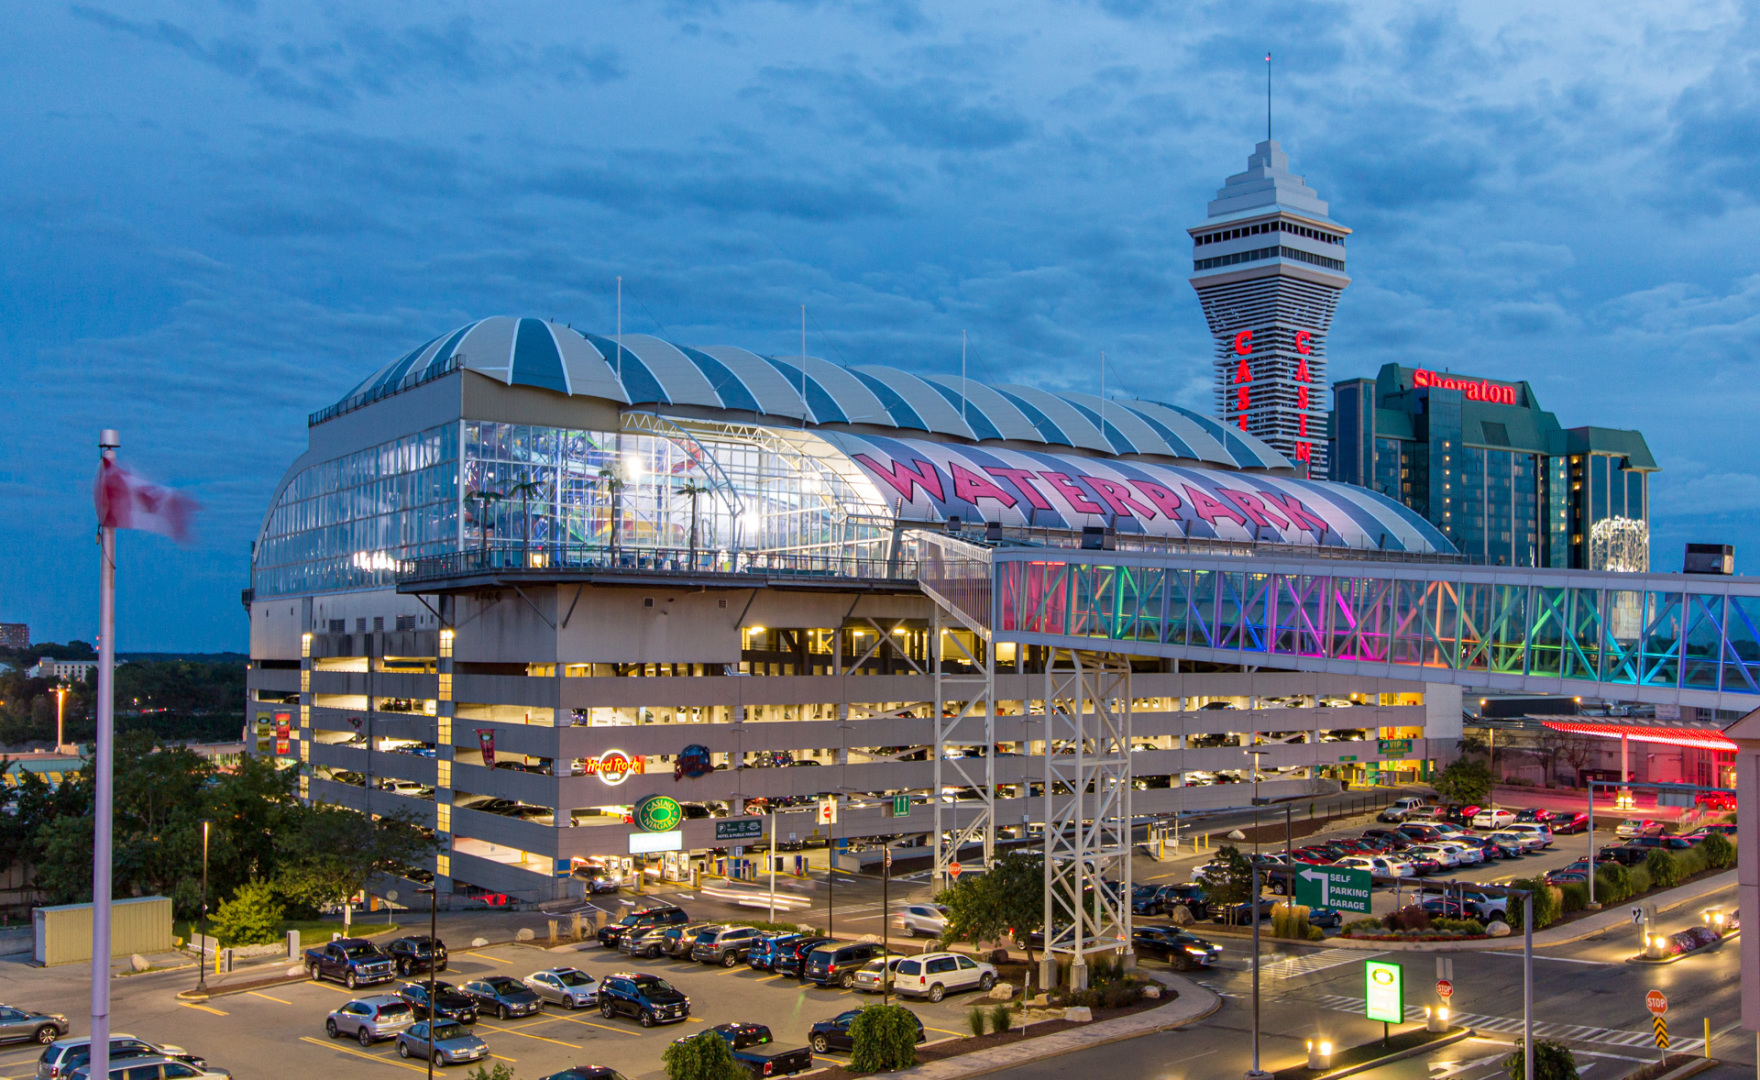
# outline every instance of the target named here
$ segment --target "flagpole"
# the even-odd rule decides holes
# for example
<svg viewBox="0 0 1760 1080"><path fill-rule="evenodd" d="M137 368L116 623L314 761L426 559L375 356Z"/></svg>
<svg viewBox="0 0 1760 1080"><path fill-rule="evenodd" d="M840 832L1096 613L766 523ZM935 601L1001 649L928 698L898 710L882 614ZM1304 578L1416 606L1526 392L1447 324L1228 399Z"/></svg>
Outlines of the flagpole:
<svg viewBox="0 0 1760 1080"><path fill-rule="evenodd" d="M115 524L100 523L101 564L100 569L99 656L97 696L96 779L94 818L92 956L90 1015L90 1077L109 1077L111 932L114 656ZM114 463L119 442L119 432L105 428L100 435L101 460Z"/></svg>

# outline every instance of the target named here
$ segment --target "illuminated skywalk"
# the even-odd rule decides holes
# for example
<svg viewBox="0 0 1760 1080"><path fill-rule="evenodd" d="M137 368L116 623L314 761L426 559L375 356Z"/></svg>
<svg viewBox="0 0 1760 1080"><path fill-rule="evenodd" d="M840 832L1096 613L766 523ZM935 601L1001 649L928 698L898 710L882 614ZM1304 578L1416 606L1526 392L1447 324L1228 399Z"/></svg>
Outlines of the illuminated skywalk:
<svg viewBox="0 0 1760 1080"><path fill-rule="evenodd" d="M1499 689L1741 709L1760 705L1760 579L1701 575L1627 574L1434 564L979 545L926 531L917 533L923 587L966 624L999 642L1324 672L1381 676Z"/></svg>

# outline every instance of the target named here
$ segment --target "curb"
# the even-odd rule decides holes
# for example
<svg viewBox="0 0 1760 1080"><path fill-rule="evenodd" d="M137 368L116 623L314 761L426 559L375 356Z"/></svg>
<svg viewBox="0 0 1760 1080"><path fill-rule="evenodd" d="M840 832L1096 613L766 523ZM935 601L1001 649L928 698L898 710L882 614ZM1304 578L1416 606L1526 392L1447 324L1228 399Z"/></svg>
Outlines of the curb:
<svg viewBox="0 0 1760 1080"><path fill-rule="evenodd" d="M1707 1070L1722 1063L1719 1059L1701 1057L1692 1062L1681 1066L1661 1076L1656 1080L1681 1080Z"/></svg>
<svg viewBox="0 0 1760 1080"><path fill-rule="evenodd" d="M1204 993L1210 995L1211 1003L1201 1011L1189 1017L1125 1032L1104 1034L1090 1039L1070 1039L1067 1045L1038 1048L1042 1052L1030 1060L1040 1061L1195 1024L1213 1015L1222 1007L1223 998L1192 982L1190 990L1174 987L1183 999L1188 994ZM985 1062L973 1061L969 1068L939 1077L938 1080L960 1080L1008 1070L1020 1066L1023 1060ZM932 1068L945 1062L934 1062L895 1072L874 1074L878 1076L903 1080L920 1074L920 1070ZM1030 1039L998 1049L1010 1049L1057 1036L1044 1036L1039 1040ZM1056 1033L1062 1035L1082 1035L1080 1030ZM980 1057L990 1051L977 1051L968 1057ZM1160 1008L1169 1008L1178 1003L1177 999ZM961 1061L960 1057L948 1059L948 1063Z"/></svg>
<svg viewBox="0 0 1760 1080"><path fill-rule="evenodd" d="M1330 1072L1320 1074L1313 1080L1332 1080L1377 1068L1388 1063L1420 1055L1434 1048L1450 1045L1464 1040L1476 1034L1469 1028L1460 1028L1440 1039Z"/></svg>

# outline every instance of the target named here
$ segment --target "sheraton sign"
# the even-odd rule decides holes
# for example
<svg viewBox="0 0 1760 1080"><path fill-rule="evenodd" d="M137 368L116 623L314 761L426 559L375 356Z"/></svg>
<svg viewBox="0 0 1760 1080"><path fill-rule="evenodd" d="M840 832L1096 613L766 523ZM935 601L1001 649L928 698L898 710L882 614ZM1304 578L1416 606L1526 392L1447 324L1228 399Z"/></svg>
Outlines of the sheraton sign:
<svg viewBox="0 0 1760 1080"><path fill-rule="evenodd" d="M1512 385L1494 383L1484 380L1457 377L1436 373L1423 369L1413 369L1413 386L1419 388L1429 387L1458 390L1469 400L1511 405L1518 404L1517 388Z"/></svg>

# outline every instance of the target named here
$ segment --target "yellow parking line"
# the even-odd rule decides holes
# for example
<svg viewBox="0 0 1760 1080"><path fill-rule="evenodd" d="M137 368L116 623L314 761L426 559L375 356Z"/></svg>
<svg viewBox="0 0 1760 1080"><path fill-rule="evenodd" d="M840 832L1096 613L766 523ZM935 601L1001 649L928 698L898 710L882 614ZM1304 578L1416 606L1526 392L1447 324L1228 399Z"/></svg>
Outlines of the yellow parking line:
<svg viewBox="0 0 1760 1080"><path fill-rule="evenodd" d="M195 1009L219 1016L228 1016L229 1013L210 1006L186 1002L178 1002L183 1007Z"/></svg>
<svg viewBox="0 0 1760 1080"><path fill-rule="evenodd" d="M770 981L770 980L786 978L788 976L781 974L775 974L763 977L758 981Z"/></svg>
<svg viewBox="0 0 1760 1080"><path fill-rule="evenodd" d="M627 1035L638 1036L638 1032L630 1031L620 1028L600 1024L570 1016L558 1014L552 1014L549 1018L555 1020L564 1020L597 1028L603 1030L611 1031Z"/></svg>
<svg viewBox="0 0 1760 1080"><path fill-rule="evenodd" d="M467 954L494 963L507 965L512 963L511 961L499 959L476 952L467 950Z"/></svg>
<svg viewBox="0 0 1760 1080"><path fill-rule="evenodd" d="M302 1041L368 1060L392 1066L402 1067L420 1072L426 1072L425 1065L419 1066L394 1058L381 1056L353 1049L349 1047L311 1037L300 1037Z"/></svg>
<svg viewBox="0 0 1760 1080"><path fill-rule="evenodd" d="M926 1026L925 1024L926 1030L932 1031L957 1037L962 1037L960 1032L949 1031L945 1029L939 1029Z"/></svg>
<svg viewBox="0 0 1760 1080"><path fill-rule="evenodd" d="M258 997L273 1001L286 1005L291 1005L292 1002L280 998L254 991L249 991L248 995Z"/></svg>
<svg viewBox="0 0 1760 1080"><path fill-rule="evenodd" d="M505 1057L501 1055L491 1054L490 1056L498 1060L505 1061L511 1063L517 1063L517 1059Z"/></svg>
<svg viewBox="0 0 1760 1080"><path fill-rule="evenodd" d="M330 990L350 996L354 996L355 992L344 987L317 980L310 980L304 985L310 985Z"/></svg>
<svg viewBox="0 0 1760 1080"><path fill-rule="evenodd" d="M477 1026L494 1031L518 1035L524 1037L579 1049L585 1047L581 1044L575 1044L538 1035L529 1034L513 1028L503 1027L485 1023L479 1019Z"/></svg>

